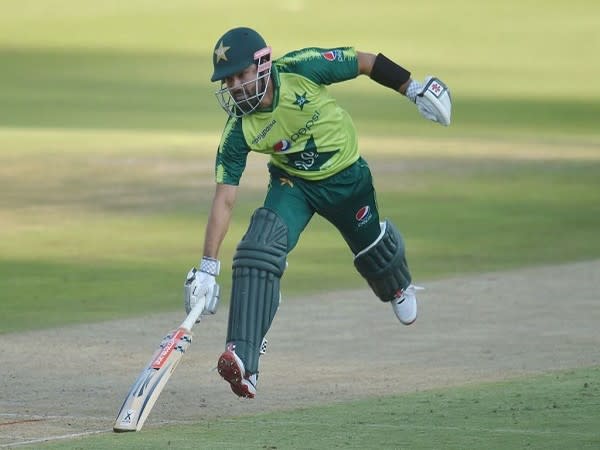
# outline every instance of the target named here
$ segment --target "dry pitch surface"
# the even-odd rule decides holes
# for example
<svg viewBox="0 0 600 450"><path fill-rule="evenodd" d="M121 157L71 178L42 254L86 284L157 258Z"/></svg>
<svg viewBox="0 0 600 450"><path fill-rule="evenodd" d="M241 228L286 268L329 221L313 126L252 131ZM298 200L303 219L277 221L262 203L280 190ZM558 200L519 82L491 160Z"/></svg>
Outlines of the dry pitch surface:
<svg viewBox="0 0 600 450"><path fill-rule="evenodd" d="M420 319L411 327L400 326L388 305L380 303L368 290L341 292L283 301L269 335L269 352L262 359L258 398L252 401L237 399L213 369L223 347L226 329L226 310L206 319L195 330L195 341L154 408L146 427L162 423L187 422L312 405L498 379L552 370L596 365L600 360L600 309L597 305L600 288L600 260L592 262L526 269L429 282L420 297ZM110 431L115 415L129 387L152 354L162 335L181 321L182 314L172 313L91 325L0 335L0 448Z"/></svg>

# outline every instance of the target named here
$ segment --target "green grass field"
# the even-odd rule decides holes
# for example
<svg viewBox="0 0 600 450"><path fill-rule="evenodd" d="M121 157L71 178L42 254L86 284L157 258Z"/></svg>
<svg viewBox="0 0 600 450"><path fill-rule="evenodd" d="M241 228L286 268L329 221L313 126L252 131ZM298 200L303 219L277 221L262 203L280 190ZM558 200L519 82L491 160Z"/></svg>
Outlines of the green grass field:
<svg viewBox="0 0 600 450"><path fill-rule="evenodd" d="M200 258L205 220L211 196L214 154L224 120L209 83L211 47L224 30L244 23L256 27L274 47L275 56L303 46L353 45L362 50L381 51L411 69L416 79L435 72L453 88L454 123L448 130L424 121L406 100L364 78L331 88L352 114L361 136L361 146L374 171L381 212L395 221L406 236L410 264L416 278L423 280L484 271L600 258L600 90L597 86L600 4L591 1L557 2L511 1L500 4L434 1L402 8L394 1L367 2L334 0L325 4L304 0L262 1L259 13L243 1L207 5L189 0L105 2L59 0L43 5L32 0L4 0L0 22L0 333L98 321L181 308L181 287L186 271ZM444 416L414 415L420 441L406 444L411 448L477 448L525 448L524 434L488 431L507 426L483 418L480 426L491 445L460 439L460 416L472 393L468 390L428 393L400 399L378 399L351 406L371 415L383 404L399 418L414 406L440 401L449 411ZM290 259L283 285L287 295L365 286L352 267L351 256L340 238L319 218L310 225ZM265 191L264 159L252 157L222 256L225 268L253 210L261 203ZM296 436L284 427L271 429L271 441L256 442L256 447L294 448L310 434L311 423L319 423L325 410L292 411L280 420L300 423ZM195 428L168 427L148 433L144 448L164 448L166 435L173 446L186 447L179 439L197 439ZM379 429L376 420L339 425L357 430L346 447L364 448L362 441L384 430L388 417ZM529 448L563 448L557 432L534 426ZM594 428L577 416L565 435L587 447ZM214 431L205 447L224 447L227 421L200 425ZM489 387L490 397L504 388L523 399L532 394L526 381ZM575 372L576 379L597 387L598 370ZM111 437L78 441L76 446L116 446ZM573 387L558 391L556 404L566 405ZM440 426L434 434L417 427L432 420ZM314 440L308 448L329 448L333 443ZM225 270L220 280L227 293L230 273ZM318 261L327 260L328 277L324 278ZM271 418L264 416L248 423L249 428ZM447 396L462 396L460 401L443 403ZM528 415L545 408L542 403L528 411ZM372 448L394 446L392 439ZM543 383L555 383L551 375Z"/></svg>
<svg viewBox="0 0 600 450"><path fill-rule="evenodd" d="M122 435L109 434L89 439L72 441L69 448L102 449L140 448L149 449L179 448L276 449L331 449L335 448L374 449L394 448L419 449L593 449L600 445L600 435L597 431L597 400L600 393L600 368L592 368L584 370L569 371L506 382L467 386L453 389L427 391L395 397L380 398L308 409L299 409L269 414L243 416L232 419L208 420L192 425L163 427L146 430L142 433ZM48 448L66 448L62 443L48 446ZM242 444L239 435L244 436Z"/></svg>

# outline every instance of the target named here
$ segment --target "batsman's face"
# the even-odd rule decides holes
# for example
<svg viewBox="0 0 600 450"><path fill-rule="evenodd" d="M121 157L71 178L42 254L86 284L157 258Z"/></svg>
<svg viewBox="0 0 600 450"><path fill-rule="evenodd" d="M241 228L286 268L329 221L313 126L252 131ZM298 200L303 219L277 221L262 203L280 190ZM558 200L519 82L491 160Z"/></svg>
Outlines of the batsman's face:
<svg viewBox="0 0 600 450"><path fill-rule="evenodd" d="M242 101L256 95L256 85L255 81L257 78L257 70L256 65L252 64L245 69L243 71L228 77L224 79L224 82L227 87L236 101Z"/></svg>
<svg viewBox="0 0 600 450"><path fill-rule="evenodd" d="M215 93L220 104L231 117L240 117L253 112L260 106L269 86L270 74L270 60L262 66L268 66L260 71L258 64L251 64L242 71L224 78L221 82L221 89Z"/></svg>

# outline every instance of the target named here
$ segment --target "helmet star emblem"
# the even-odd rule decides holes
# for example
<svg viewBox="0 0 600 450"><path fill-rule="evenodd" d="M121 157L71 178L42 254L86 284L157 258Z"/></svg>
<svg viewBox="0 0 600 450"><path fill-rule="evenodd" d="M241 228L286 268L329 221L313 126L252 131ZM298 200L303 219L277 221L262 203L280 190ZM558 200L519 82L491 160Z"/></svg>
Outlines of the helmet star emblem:
<svg viewBox="0 0 600 450"><path fill-rule="evenodd" d="M228 60L226 54L226 53L230 48L229 46L225 46L223 45L223 41L221 41L219 45L215 50L214 53L216 56L216 63L218 63L222 60L226 61Z"/></svg>

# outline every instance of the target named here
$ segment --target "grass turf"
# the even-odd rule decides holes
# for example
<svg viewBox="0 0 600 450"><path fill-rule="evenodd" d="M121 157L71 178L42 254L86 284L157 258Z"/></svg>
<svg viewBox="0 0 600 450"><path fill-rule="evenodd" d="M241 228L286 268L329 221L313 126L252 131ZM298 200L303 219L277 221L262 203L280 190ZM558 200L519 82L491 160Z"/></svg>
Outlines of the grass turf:
<svg viewBox="0 0 600 450"><path fill-rule="evenodd" d="M297 449L351 448L356 449L454 449L477 448L509 450L519 448L551 450L599 448L600 434L597 429L597 400L600 393L600 368L593 367L514 379L506 381L419 392L403 395L302 409L222 419L207 419L192 425L179 425L145 428L140 434L107 434L44 446L50 448L100 449L105 448L158 448Z"/></svg>
<svg viewBox="0 0 600 450"><path fill-rule="evenodd" d="M211 150L195 150L196 143L211 138L180 134L23 131L1 132L12 145L0 155L2 169L0 211L2 246L0 295L3 299L0 330L4 332L135 315L142 312L179 309L181 285L187 267L194 264L201 250L201 235L212 190ZM365 139L365 152L375 175L381 212L396 222L406 237L410 263L416 278L421 280L477 271L596 258L600 255L600 244L595 236L600 224L600 158L593 145L574 146L572 159L557 151L554 144L505 142L500 149L492 147L487 155L453 156L444 148L477 147L485 142L417 138L413 141L391 140L403 149L400 157L387 151L388 142L375 137ZM366 285L352 267L352 259L341 238L324 220L316 219L309 227L289 259L291 267L282 281L287 296ZM250 164L232 228L223 248L222 260L229 261L253 209L259 206L264 194L264 161L257 159ZM221 281L226 292L229 286L229 268L226 263ZM319 260L328 259L328 276L322 278ZM532 151L538 156L521 159L519 155Z"/></svg>

